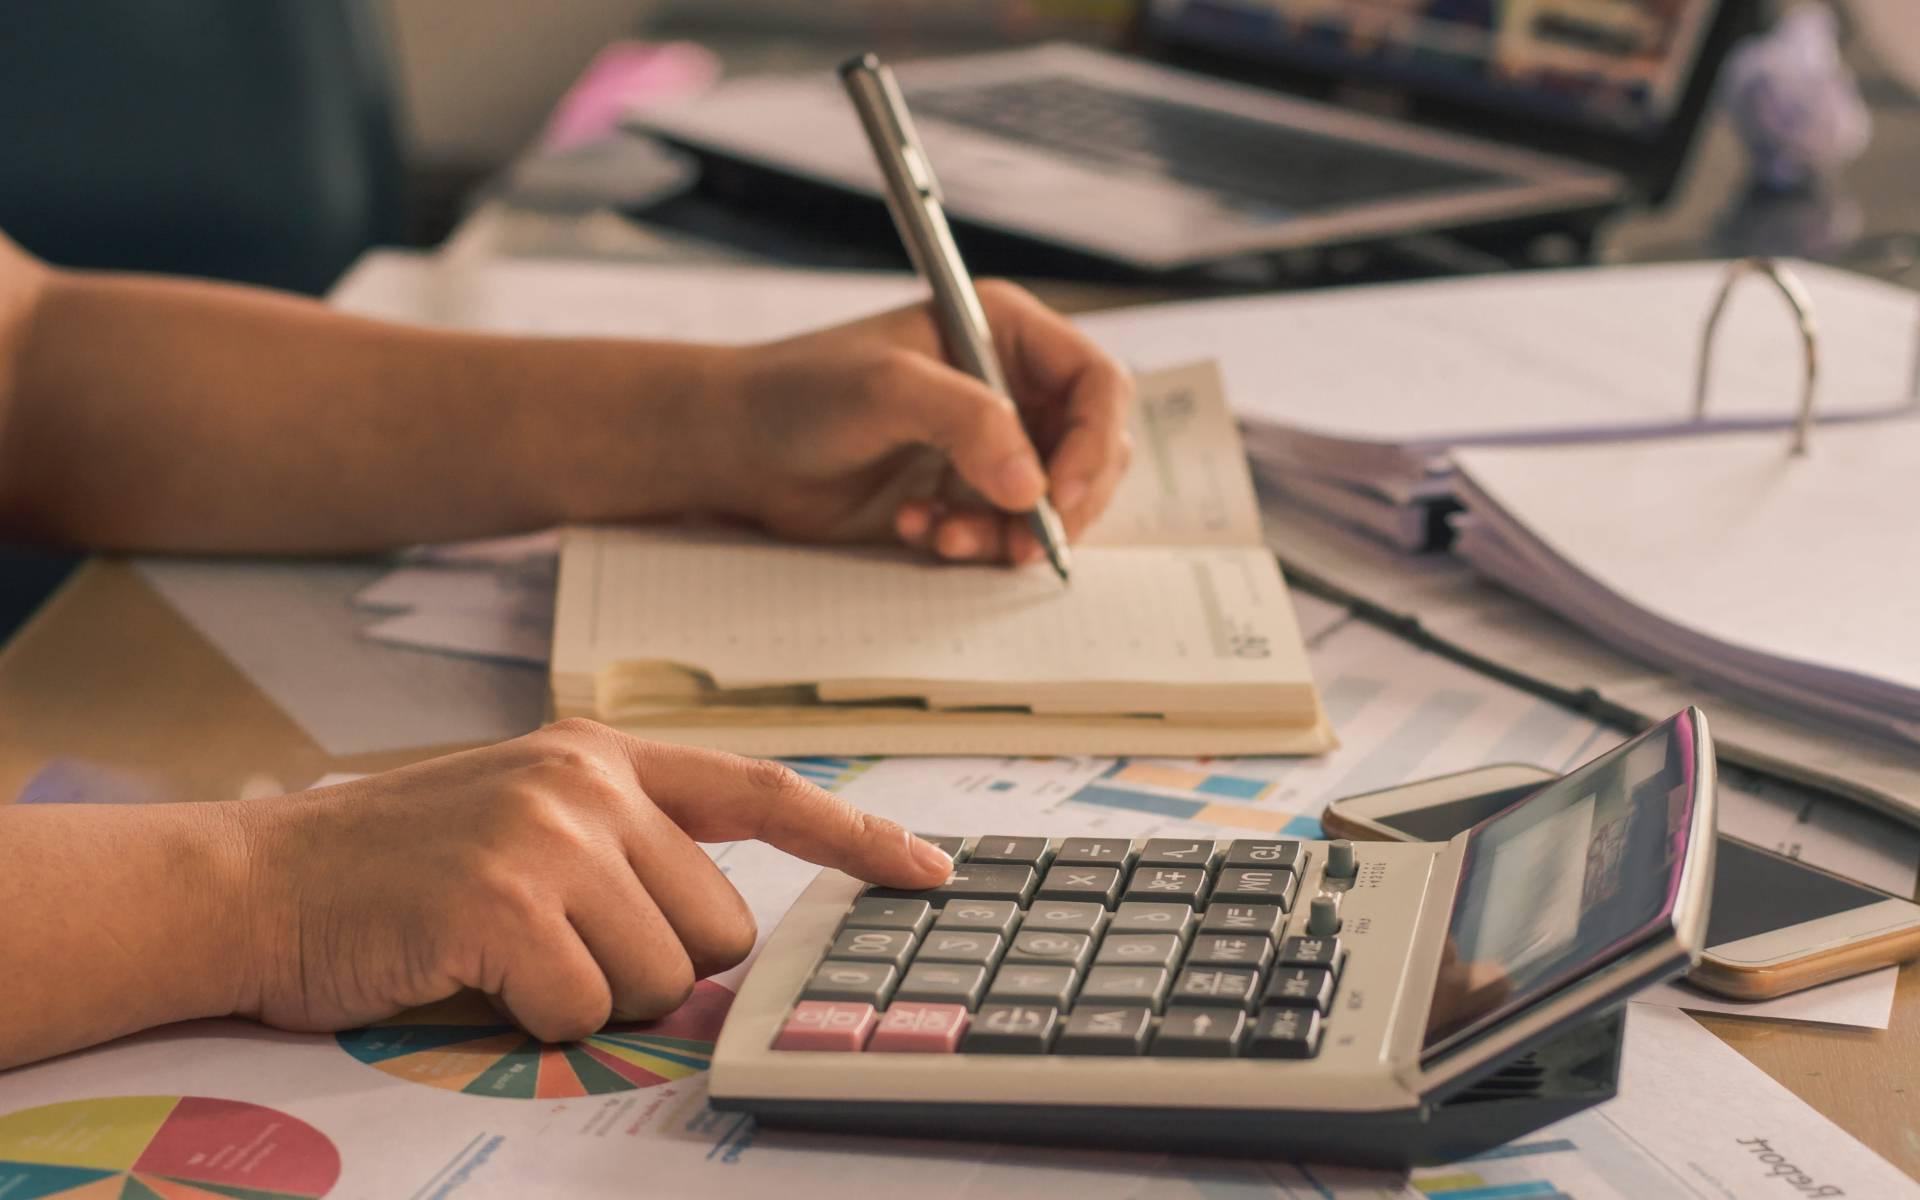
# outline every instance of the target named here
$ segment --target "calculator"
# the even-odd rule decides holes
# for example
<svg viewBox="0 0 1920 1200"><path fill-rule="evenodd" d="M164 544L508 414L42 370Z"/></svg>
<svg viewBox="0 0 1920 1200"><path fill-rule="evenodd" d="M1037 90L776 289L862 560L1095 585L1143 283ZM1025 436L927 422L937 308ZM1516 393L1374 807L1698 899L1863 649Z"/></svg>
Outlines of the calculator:
<svg viewBox="0 0 1920 1200"><path fill-rule="evenodd" d="M957 862L947 883L922 893L867 887L837 871L822 872L767 941L739 992L714 1051L711 1102L775 1125L881 1133L1085 1144L1406 1167L1476 1154L1612 1096L1622 1035L1620 1007L1633 992L1686 970L1703 949L1714 844L1714 758L1704 716L1689 708L1441 845L1254 838L985 836L934 838Z"/></svg>

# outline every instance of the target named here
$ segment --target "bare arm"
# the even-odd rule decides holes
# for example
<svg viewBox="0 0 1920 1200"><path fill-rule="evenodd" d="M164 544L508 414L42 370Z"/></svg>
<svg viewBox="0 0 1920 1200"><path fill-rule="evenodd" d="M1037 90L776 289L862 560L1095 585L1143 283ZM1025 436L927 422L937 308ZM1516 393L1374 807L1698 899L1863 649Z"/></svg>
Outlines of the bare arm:
<svg viewBox="0 0 1920 1200"><path fill-rule="evenodd" d="M1102 512L1127 464L1127 375L1064 320L1012 285L989 282L981 290L1026 425L1043 432L1040 456L1016 416L995 395L943 362L938 331L923 305L764 346L724 347L602 339L539 339L467 334L357 320L314 302L249 288L160 278L62 272L41 265L0 237L0 537L124 550L220 553L330 553L523 530L567 521L638 519L702 511L739 517L791 536L829 540L897 538L946 558L1032 560L1039 552L1018 516L1049 491L1075 537ZM918 448L931 448L948 460L979 496L944 506L919 493Z"/></svg>
<svg viewBox="0 0 1920 1200"><path fill-rule="evenodd" d="M708 424L686 419L706 391L719 352L685 345L490 337L389 325L348 317L311 301L252 289L190 281L49 270L0 238L0 533L50 542L120 549L211 552L344 552L531 528L571 519L651 516L707 506L702 447L690 443Z"/></svg>

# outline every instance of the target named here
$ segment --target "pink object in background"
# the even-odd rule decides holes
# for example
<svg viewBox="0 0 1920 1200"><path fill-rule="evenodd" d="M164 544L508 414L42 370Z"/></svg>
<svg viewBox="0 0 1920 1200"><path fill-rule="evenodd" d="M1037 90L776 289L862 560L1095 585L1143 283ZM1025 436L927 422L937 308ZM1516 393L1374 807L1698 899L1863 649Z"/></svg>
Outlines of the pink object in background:
<svg viewBox="0 0 1920 1200"><path fill-rule="evenodd" d="M955 1053L968 1024L968 1014L964 1005L903 1002L894 1004L881 1019L866 1048L871 1052Z"/></svg>
<svg viewBox="0 0 1920 1200"><path fill-rule="evenodd" d="M556 106L539 141L543 150L560 150L600 140L613 132L622 114L635 107L683 98L707 90L720 76L719 60L708 50L692 42L653 43L638 41L615 42L601 51Z"/></svg>
<svg viewBox="0 0 1920 1200"><path fill-rule="evenodd" d="M876 1021L876 1011L871 1004L845 1002L803 1001L796 1005L773 1045L773 1049L783 1051L826 1051L857 1052L863 1049Z"/></svg>

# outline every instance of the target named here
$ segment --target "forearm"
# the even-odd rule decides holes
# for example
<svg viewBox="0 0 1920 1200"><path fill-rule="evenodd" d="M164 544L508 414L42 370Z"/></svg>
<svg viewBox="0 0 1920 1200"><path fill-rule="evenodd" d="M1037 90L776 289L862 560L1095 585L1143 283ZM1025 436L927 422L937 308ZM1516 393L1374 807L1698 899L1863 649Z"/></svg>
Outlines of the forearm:
<svg viewBox="0 0 1920 1200"><path fill-rule="evenodd" d="M253 935L247 858L238 825L214 804L172 804L148 806L0 806L0 979L0 1070L173 1021L226 1015L243 1009L252 990Z"/></svg>
<svg viewBox="0 0 1920 1200"><path fill-rule="evenodd" d="M348 552L534 528L566 520L656 516L706 507L711 480L700 420L722 352L683 345L493 337L388 325L348 317L311 302L242 288L127 276L55 273L47 279L19 336L0 431L0 531L49 542L119 549L194 552Z"/></svg>

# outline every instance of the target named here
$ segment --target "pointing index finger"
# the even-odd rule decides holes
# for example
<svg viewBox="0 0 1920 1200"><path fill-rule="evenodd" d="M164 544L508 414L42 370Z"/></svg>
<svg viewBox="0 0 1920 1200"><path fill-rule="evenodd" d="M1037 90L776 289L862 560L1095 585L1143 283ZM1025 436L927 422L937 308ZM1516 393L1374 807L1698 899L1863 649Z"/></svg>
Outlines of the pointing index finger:
<svg viewBox="0 0 1920 1200"><path fill-rule="evenodd" d="M943 882L952 870L951 860L936 847L917 838L895 822L868 813L809 782L782 764L717 751L648 742L620 735L639 782L652 801L697 841L761 840L813 863L840 869L869 882L904 888L928 888Z"/></svg>

